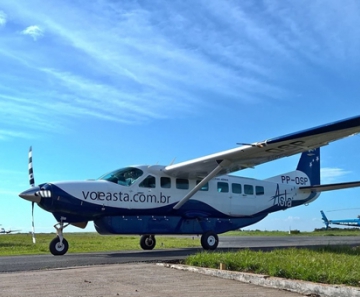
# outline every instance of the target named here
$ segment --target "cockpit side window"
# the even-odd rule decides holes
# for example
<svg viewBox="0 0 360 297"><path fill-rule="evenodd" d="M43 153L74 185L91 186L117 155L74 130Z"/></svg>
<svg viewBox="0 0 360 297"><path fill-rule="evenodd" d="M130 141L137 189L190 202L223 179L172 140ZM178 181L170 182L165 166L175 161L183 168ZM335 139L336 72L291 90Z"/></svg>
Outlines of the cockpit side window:
<svg viewBox="0 0 360 297"><path fill-rule="evenodd" d="M148 175L139 185L139 187L151 188L155 188L156 184L156 180L154 176Z"/></svg>
<svg viewBox="0 0 360 297"><path fill-rule="evenodd" d="M104 175L99 178L99 180L106 180L124 186L129 186L133 184L137 179L143 175L143 171L137 168L129 167L127 168L119 169Z"/></svg>
<svg viewBox="0 0 360 297"><path fill-rule="evenodd" d="M167 177L161 177L160 180L160 184L162 188L171 188L171 178Z"/></svg>

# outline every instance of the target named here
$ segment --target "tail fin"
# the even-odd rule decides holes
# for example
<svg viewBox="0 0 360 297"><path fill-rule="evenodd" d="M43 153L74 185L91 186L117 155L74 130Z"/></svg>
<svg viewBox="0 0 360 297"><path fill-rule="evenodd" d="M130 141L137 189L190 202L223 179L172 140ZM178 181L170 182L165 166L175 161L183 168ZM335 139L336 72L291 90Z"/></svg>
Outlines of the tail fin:
<svg viewBox="0 0 360 297"><path fill-rule="evenodd" d="M330 222L329 221L322 210L320 211L322 216L322 220L323 220L327 230L329 227Z"/></svg>
<svg viewBox="0 0 360 297"><path fill-rule="evenodd" d="M309 177L311 185L320 185L320 148L315 148L317 149L310 150L302 153L301 157L298 164L297 169L298 170L303 172Z"/></svg>

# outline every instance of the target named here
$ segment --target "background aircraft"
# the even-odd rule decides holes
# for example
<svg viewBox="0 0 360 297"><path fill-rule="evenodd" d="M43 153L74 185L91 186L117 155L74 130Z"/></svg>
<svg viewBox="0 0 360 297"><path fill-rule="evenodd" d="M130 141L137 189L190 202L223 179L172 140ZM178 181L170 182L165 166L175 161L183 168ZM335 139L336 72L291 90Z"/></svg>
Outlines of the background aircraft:
<svg viewBox="0 0 360 297"><path fill-rule="evenodd" d="M145 250L153 249L156 243L155 234L201 234L201 244L204 249L213 250L217 247L219 239L217 234L251 225L263 219L270 213L309 203L319 198L320 192L360 186L360 181L354 182L320 185L320 147L334 141L360 132L360 116L352 118L305 130L299 132L248 144L232 149L184 162L167 166L153 165L132 166L119 169L106 174L97 180L52 182L45 183L35 186L32 162L32 150L29 151L29 177L31 188L19 194L21 198L31 201L33 211L35 202L45 210L52 213L58 222L55 226L58 235L49 245L50 252L55 255L64 255L70 246L63 235L63 229L70 224L83 228L92 220L96 229L101 234L141 234L140 245ZM261 180L245 178L228 174L234 172L302 152L296 170Z"/></svg>
<svg viewBox="0 0 360 297"><path fill-rule="evenodd" d="M15 232L19 232L22 230L11 230L13 229L6 230L5 228L1 227L0 230L0 235L13 233Z"/></svg>
<svg viewBox="0 0 360 297"><path fill-rule="evenodd" d="M329 228L331 224L337 225L348 226L356 227L360 227L360 219L359 217L355 219L346 219L332 220L328 220L323 211L321 210L322 219L327 229Z"/></svg>

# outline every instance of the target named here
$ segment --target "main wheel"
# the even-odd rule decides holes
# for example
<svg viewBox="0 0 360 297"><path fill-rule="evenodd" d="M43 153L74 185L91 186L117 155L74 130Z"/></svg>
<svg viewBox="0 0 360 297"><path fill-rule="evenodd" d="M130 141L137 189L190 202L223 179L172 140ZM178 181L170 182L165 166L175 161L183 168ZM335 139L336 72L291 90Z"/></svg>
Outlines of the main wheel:
<svg viewBox="0 0 360 297"><path fill-rule="evenodd" d="M211 231L208 231L201 236L201 243L202 247L206 250L214 250L217 248L219 241L218 235L215 233Z"/></svg>
<svg viewBox="0 0 360 297"><path fill-rule="evenodd" d="M156 243L155 236L153 235L142 235L140 239L140 245L143 250L151 250L155 247Z"/></svg>
<svg viewBox="0 0 360 297"><path fill-rule="evenodd" d="M68 251L69 245L66 239L64 237L61 245L59 237L56 237L50 242L49 249L52 254L56 256L59 255L63 255Z"/></svg>

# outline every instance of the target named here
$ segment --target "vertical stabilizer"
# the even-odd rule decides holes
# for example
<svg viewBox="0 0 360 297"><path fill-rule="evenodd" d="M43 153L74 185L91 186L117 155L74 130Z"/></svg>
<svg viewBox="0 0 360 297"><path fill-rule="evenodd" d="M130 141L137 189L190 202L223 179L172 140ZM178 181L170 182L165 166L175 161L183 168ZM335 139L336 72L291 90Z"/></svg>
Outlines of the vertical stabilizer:
<svg viewBox="0 0 360 297"><path fill-rule="evenodd" d="M303 153L302 154L298 164L297 169L298 170L303 172L309 177L311 185L320 185L320 150L321 149L317 148L316 149L307 151Z"/></svg>
<svg viewBox="0 0 360 297"><path fill-rule="evenodd" d="M322 216L322 220L323 220L327 230L328 228L330 223L322 210L320 211Z"/></svg>

